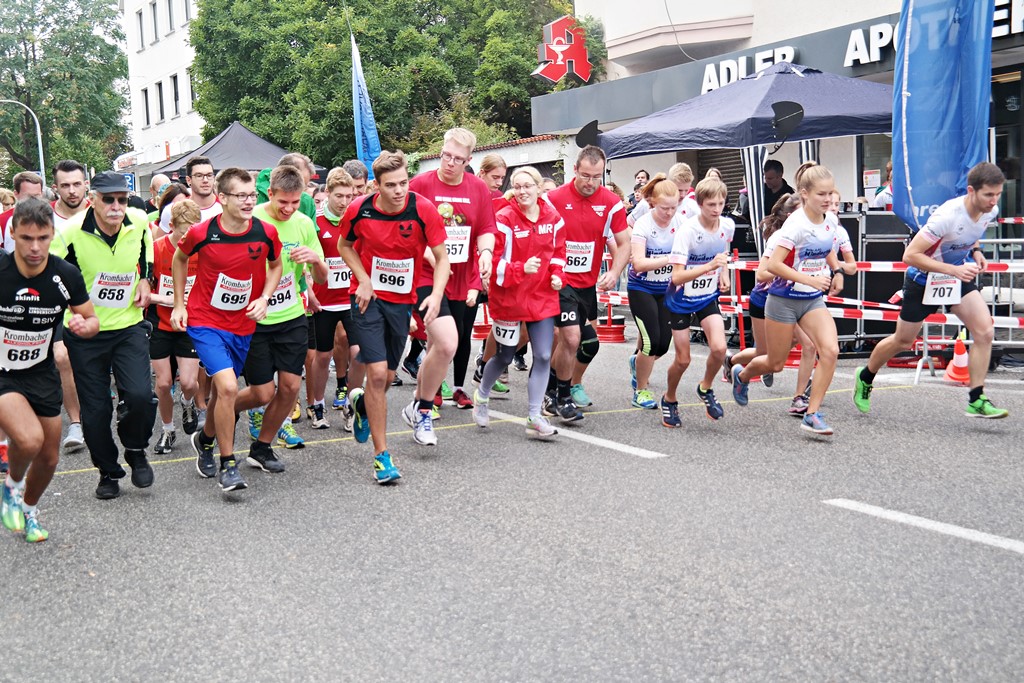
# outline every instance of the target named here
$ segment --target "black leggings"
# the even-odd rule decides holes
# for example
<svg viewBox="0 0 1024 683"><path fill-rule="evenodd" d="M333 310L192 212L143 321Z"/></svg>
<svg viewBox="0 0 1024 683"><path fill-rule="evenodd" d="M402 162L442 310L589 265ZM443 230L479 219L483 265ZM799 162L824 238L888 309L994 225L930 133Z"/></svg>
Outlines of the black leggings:
<svg viewBox="0 0 1024 683"><path fill-rule="evenodd" d="M471 353L472 334L477 312L477 305L467 306L466 301L449 300L448 305L456 325L458 336L458 344L453 360L453 387L460 387L464 385L467 373L468 364Z"/></svg>
<svg viewBox="0 0 1024 683"><path fill-rule="evenodd" d="M639 290L629 290L628 295L630 308L639 331L639 352L647 356L660 357L668 351L673 336L669 324L669 312L664 301L664 295L655 295Z"/></svg>

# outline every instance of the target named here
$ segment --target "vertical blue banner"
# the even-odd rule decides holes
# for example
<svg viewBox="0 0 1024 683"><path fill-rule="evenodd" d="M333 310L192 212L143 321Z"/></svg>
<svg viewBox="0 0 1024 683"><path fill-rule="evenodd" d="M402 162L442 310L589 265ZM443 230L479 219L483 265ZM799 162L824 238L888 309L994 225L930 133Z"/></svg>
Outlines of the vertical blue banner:
<svg viewBox="0 0 1024 683"><path fill-rule="evenodd" d="M374 178L372 168L373 161L380 155L381 149L377 129L361 64L361 57L353 34L350 33L352 52L352 96L357 156L367 167L370 181Z"/></svg>
<svg viewBox="0 0 1024 683"><path fill-rule="evenodd" d="M991 93L991 38L994 0L903 0L896 38L893 120L893 211L915 232L925 224L933 211L945 201L966 193L966 175L972 165L987 160L989 114Z"/></svg>

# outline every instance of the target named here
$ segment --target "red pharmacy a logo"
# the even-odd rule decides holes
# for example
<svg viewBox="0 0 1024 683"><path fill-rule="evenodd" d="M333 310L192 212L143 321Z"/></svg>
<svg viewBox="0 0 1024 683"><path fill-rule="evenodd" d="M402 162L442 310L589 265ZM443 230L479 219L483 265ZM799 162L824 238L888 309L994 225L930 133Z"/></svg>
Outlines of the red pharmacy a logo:
<svg viewBox="0 0 1024 683"><path fill-rule="evenodd" d="M544 26L544 41L538 48L538 57L540 65L531 75L556 83L570 72L585 81L589 81L591 74L591 66L584 40L584 30L571 16L564 16Z"/></svg>

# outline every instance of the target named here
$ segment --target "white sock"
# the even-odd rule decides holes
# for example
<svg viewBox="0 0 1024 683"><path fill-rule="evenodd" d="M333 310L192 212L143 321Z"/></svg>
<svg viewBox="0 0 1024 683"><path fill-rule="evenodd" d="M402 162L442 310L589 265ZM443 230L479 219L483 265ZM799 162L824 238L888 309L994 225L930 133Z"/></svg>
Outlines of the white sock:
<svg viewBox="0 0 1024 683"><path fill-rule="evenodd" d="M22 507L23 513L26 518L31 517L36 515L37 505L28 505L22 502Z"/></svg>
<svg viewBox="0 0 1024 683"><path fill-rule="evenodd" d="M163 431L168 432L174 432L175 429L173 421L171 422L162 424Z"/></svg>
<svg viewBox="0 0 1024 683"><path fill-rule="evenodd" d="M314 406L318 406L323 407L325 406L325 401L322 399L314 401Z"/></svg>
<svg viewBox="0 0 1024 683"><path fill-rule="evenodd" d="M13 490L23 490L25 486L25 481L24 477L20 482L15 482L9 472L6 478L6 486Z"/></svg>

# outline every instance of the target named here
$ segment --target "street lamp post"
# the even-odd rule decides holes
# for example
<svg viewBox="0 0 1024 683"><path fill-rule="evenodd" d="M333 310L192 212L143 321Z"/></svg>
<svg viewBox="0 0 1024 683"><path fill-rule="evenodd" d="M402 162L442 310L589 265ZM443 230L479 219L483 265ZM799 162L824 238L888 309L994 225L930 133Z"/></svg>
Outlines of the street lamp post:
<svg viewBox="0 0 1024 683"><path fill-rule="evenodd" d="M14 100L0 99L0 103L16 104L22 107L30 113L34 121L36 130L38 147L39 163L39 174L45 186L45 167L43 155L43 148L40 123L34 111L26 105L19 101Z"/></svg>

